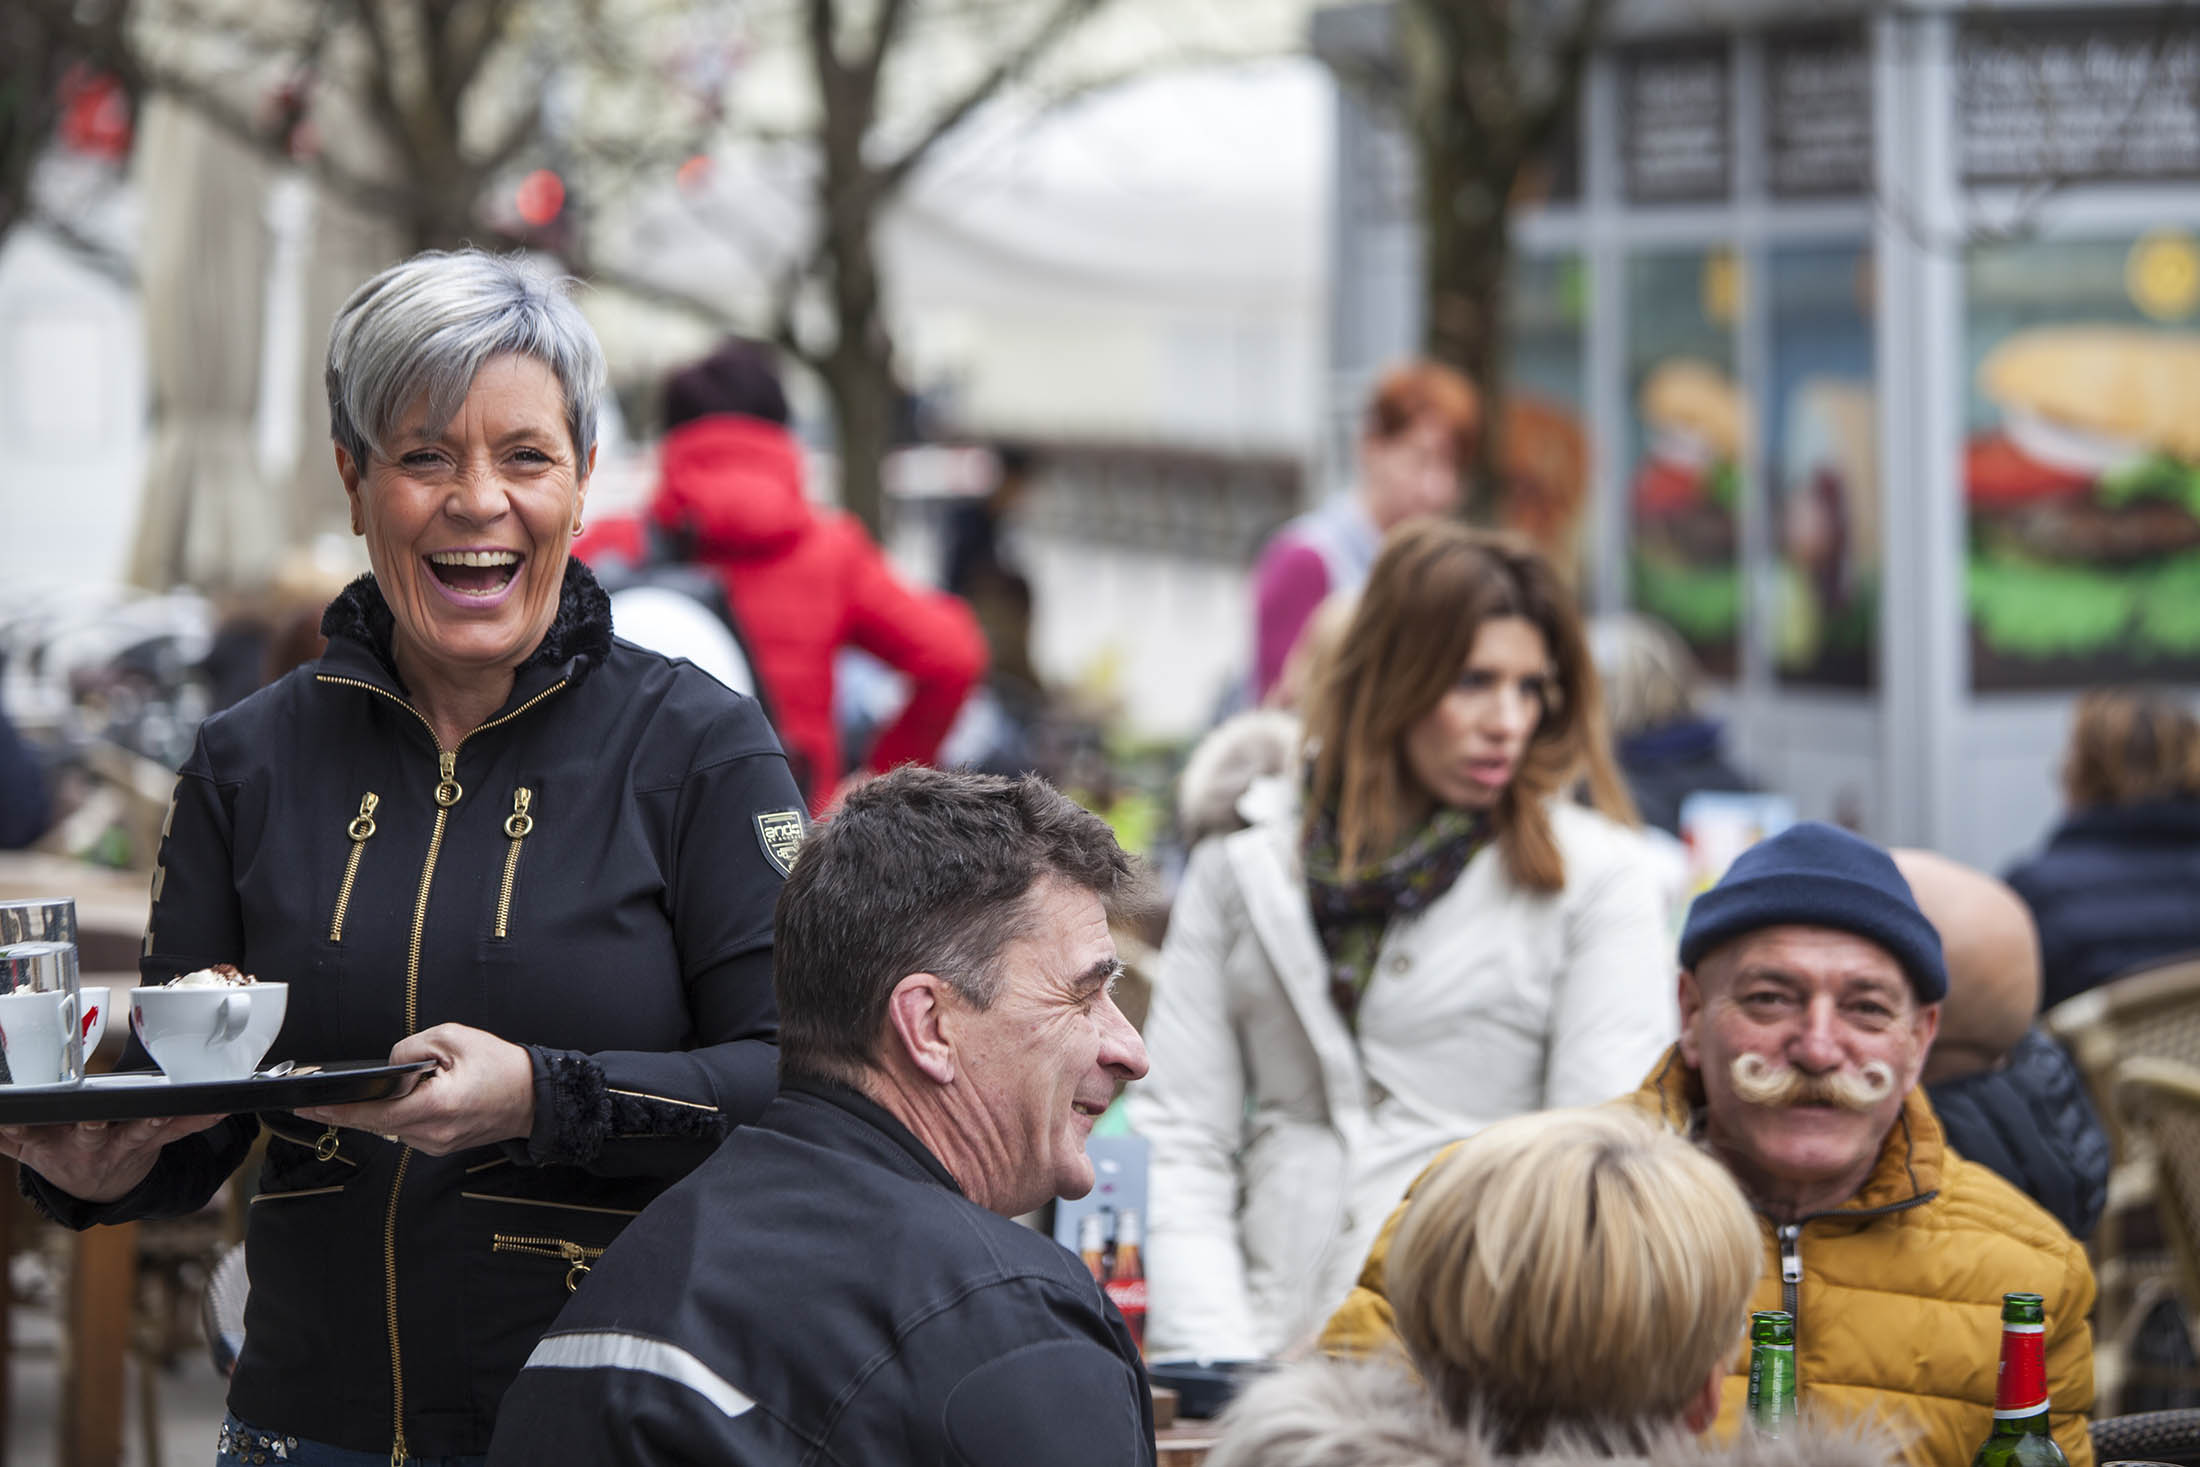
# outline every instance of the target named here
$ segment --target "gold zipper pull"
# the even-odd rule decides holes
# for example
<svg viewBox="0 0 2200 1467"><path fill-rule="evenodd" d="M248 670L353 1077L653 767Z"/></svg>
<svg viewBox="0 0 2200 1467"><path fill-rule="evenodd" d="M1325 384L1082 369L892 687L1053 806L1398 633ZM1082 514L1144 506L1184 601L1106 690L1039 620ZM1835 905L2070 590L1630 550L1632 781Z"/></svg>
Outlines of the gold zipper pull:
<svg viewBox="0 0 2200 1467"><path fill-rule="evenodd" d="M433 794L439 806L446 808L456 805L464 791L455 778L456 753L451 751L439 751L439 762L440 780Z"/></svg>
<svg viewBox="0 0 2200 1467"><path fill-rule="evenodd" d="M328 938L331 943L341 942L346 913L366 842L377 832L374 815L379 803L379 796L370 790L362 798L358 813L346 829L352 843L332 915Z"/></svg>
<svg viewBox="0 0 2200 1467"><path fill-rule="evenodd" d="M316 1159L325 1162L335 1158L339 1147L338 1136L338 1128L333 1124L328 1126L314 1144L314 1152Z"/></svg>
<svg viewBox="0 0 2200 1467"><path fill-rule="evenodd" d="M525 787L517 787L514 791L513 812L505 823L505 831L510 841L496 910L493 935L498 941L507 938L511 903L522 842L531 831L534 823L531 813L532 791Z"/></svg>

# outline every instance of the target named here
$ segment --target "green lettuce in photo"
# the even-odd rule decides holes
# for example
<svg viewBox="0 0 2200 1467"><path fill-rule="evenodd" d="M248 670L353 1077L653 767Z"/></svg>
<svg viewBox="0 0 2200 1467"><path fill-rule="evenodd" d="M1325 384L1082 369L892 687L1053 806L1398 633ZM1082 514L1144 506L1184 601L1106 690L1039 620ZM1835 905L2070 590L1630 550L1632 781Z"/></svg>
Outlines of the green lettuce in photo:
<svg viewBox="0 0 2200 1467"><path fill-rule="evenodd" d="M2158 453L2135 464L2111 472L2099 481L2097 492L2103 502L2113 506L2125 505L2142 498L2161 498L2177 503L2200 517L2200 466L2186 463L2169 455Z"/></svg>
<svg viewBox="0 0 2200 1467"><path fill-rule="evenodd" d="M2087 654L2113 642L2123 633L2140 605L2142 577L2116 575L2096 568L2054 564L2006 552L1973 552L1967 570L1967 603L1972 620L1987 643L2005 654L2038 657Z"/></svg>
<svg viewBox="0 0 2200 1467"><path fill-rule="evenodd" d="M1638 551L1633 558L1634 601L1638 608L1666 621L1687 641L1701 645L1733 638L1739 624L1740 576L1734 565L1693 566L1668 556Z"/></svg>

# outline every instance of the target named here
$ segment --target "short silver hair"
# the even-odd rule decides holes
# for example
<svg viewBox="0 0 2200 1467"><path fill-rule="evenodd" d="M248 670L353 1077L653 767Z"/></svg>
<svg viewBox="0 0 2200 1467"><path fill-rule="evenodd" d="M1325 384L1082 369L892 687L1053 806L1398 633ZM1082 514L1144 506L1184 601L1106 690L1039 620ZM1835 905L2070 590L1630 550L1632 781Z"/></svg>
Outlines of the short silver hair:
<svg viewBox="0 0 2200 1467"><path fill-rule="evenodd" d="M571 440L583 472L596 439L598 410L607 375L601 344L568 293L572 281L538 271L519 258L470 250L423 252L378 274L354 291L332 323L325 373L332 437L362 468L372 455L387 458L386 439L413 404L425 398L428 431L439 433L462 404L480 367L493 356L512 352L534 358L549 368L561 386Z"/></svg>

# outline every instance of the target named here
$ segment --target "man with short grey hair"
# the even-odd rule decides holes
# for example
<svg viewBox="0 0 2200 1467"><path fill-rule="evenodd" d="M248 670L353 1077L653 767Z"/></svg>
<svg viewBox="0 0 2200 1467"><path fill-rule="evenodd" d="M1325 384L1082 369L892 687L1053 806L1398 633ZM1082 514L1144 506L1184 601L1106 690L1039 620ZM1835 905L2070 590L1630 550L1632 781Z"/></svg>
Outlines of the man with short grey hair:
<svg viewBox="0 0 2200 1467"><path fill-rule="evenodd" d="M774 940L783 1082L776 1102L635 1222L596 1266L505 1398L491 1462L955 1464L959 1467L1126 1467L1155 1460L1150 1397L1137 1350L1120 1317L1073 1254L1009 1219L1094 1185L1084 1140L1121 1085L1146 1073L1144 1047L1110 996L1118 964L1108 919L1143 899L1142 882L1104 824L1033 777L1015 781L906 766L863 787L803 847L779 903Z"/></svg>

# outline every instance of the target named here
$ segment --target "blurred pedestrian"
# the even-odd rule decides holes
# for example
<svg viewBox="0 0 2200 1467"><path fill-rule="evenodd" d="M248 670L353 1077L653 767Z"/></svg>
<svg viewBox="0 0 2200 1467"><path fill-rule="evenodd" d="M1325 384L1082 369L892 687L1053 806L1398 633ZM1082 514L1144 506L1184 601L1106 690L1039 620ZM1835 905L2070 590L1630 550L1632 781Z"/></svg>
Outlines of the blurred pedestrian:
<svg viewBox="0 0 2200 1467"><path fill-rule="evenodd" d="M1626 1111L1604 1108L1521 1116L1497 1123L1464 1144L1418 1187L1397 1234L1391 1261L1404 1354L1364 1363L1314 1360L1254 1382L1228 1412L1207 1467L1498 1467L1529 1460L1547 1467L1591 1467L1603 1461L1688 1463L1696 1467L1884 1467L1892 1452L1852 1436L1824 1436L1807 1425L1776 1442L1754 1432L1715 1447L1694 1441L1715 1419L1752 1291L1764 1265L1756 1227L1743 1194L1715 1160L1680 1137Z"/></svg>
<svg viewBox="0 0 2200 1467"><path fill-rule="evenodd" d="M4 708L0 708L0 849L19 849L29 846L45 833L52 820L52 803L42 762L14 725Z"/></svg>
<svg viewBox="0 0 2200 1467"><path fill-rule="evenodd" d="M814 506L805 495L803 452L788 428L789 410L774 359L760 344L734 339L666 380L660 480L644 523L630 518L599 524L575 553L638 560L646 554L649 525L719 577L783 744L814 809L822 809L850 774L834 719L834 654L842 647L860 648L909 679L910 695L864 756L865 771L933 760L958 711L986 666L985 643L968 608L951 596L906 583L853 516Z"/></svg>
<svg viewBox="0 0 2200 1467"><path fill-rule="evenodd" d="M1892 853L1918 904L1940 935L1950 983L1939 1030L1923 1071L1923 1083L1953 1147L1967 1159L1986 1165L2038 1202L2081 1241L2090 1236L2105 1203L2112 1152L2108 1138L2073 1061L2061 1046L2034 1025L2041 989L2039 943L2029 911L2007 884L1933 852L1899 849Z"/></svg>
<svg viewBox="0 0 2200 1467"><path fill-rule="evenodd" d="M2161 690L2124 687L2093 690L2079 699L2061 775L2067 813L2040 853L2012 867L2007 878L2031 909L2040 934L2044 967L2044 1003L2048 1008L2126 972L2173 956L2200 952L2200 836L2200 725L2184 702Z"/></svg>
<svg viewBox="0 0 2200 1467"><path fill-rule="evenodd" d="M1594 618L1587 636L1604 687L1618 762L1644 823L1678 837L1680 812L1688 795L1701 791L1750 792L1758 786L1729 762L1723 748L1723 725L1699 712L1700 670L1683 640L1662 621L1632 612Z"/></svg>
<svg viewBox="0 0 2200 1467"><path fill-rule="evenodd" d="M988 682L1008 717L1019 725L1027 724L1040 713L1044 693L1031 659L1030 639L1034 608L1033 585L1011 549L1004 542L1004 534L1029 492L1039 466L1036 454L1022 445L1007 443L995 446L996 481L986 495L960 500L951 508L945 522L942 585L969 605L985 637L988 651Z"/></svg>
<svg viewBox="0 0 2200 1467"><path fill-rule="evenodd" d="M1418 1168L1453 1138L1520 1111L1608 1099L1625 1091L1675 1033L1671 946L1660 891L1602 739L1597 685L1573 606L1550 567L1521 542L1425 519L1393 531L1309 704L1303 814L1287 809L1195 849L1169 927L1146 1031L1154 1077L1132 1091L1131 1120L1151 1141L1148 1347L1156 1356L1270 1356L1313 1329L1344 1296L1385 1212ZM1585 772L1600 797L1597 811L1566 798ZM1217 804L1187 790L1188 808Z"/></svg>
<svg viewBox="0 0 2200 1467"><path fill-rule="evenodd" d="M1357 447L1357 482L1346 494L1282 527L1262 550L1255 567L1255 701L1266 701L1305 622L1331 592L1356 589L1366 578L1388 530L1412 517L1449 514L1460 502L1462 473L1473 462L1481 419L1480 399L1473 385L1453 369L1431 361L1410 361L1392 369L1379 381L1367 407Z"/></svg>

